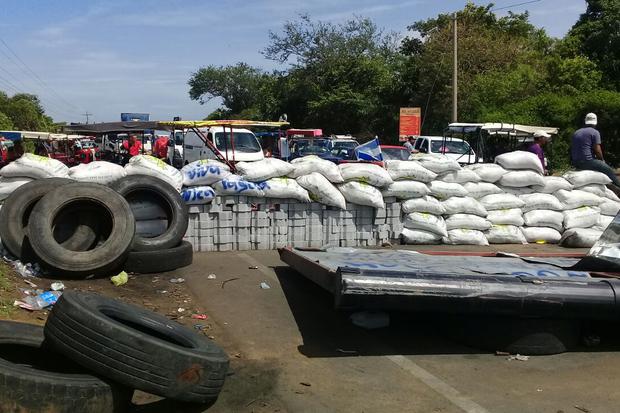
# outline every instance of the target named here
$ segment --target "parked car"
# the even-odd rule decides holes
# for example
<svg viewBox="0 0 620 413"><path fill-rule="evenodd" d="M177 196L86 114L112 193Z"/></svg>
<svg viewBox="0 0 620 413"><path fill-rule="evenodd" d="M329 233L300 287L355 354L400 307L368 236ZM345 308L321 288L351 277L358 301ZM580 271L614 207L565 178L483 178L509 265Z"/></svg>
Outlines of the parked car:
<svg viewBox="0 0 620 413"><path fill-rule="evenodd" d="M262 160L264 157L263 151L259 142L253 132L247 129L237 128L232 128L232 141L231 138L231 129L220 126L205 128L200 128L200 130L215 146L222 154L224 158L230 161L253 161ZM174 140L170 140L169 145L174 145L172 156L182 159L182 164L186 164L197 160L213 158L215 157L213 153L207 146L202 139L196 132L190 130L183 133L176 132Z"/></svg>
<svg viewBox="0 0 620 413"><path fill-rule="evenodd" d="M414 150L421 153L436 154L441 154L453 159L462 164L471 164L476 163L476 154L468 143L462 139L449 137L445 138L441 136L421 136L416 139L414 146Z"/></svg>
<svg viewBox="0 0 620 413"><path fill-rule="evenodd" d="M408 160L411 154L408 149L403 146L391 145L380 145L381 150L384 160Z"/></svg>
<svg viewBox="0 0 620 413"><path fill-rule="evenodd" d="M326 160L336 163L338 163L342 158L335 156L332 150L332 139L320 137L318 138L292 138L290 146L290 160L309 155L314 155Z"/></svg>

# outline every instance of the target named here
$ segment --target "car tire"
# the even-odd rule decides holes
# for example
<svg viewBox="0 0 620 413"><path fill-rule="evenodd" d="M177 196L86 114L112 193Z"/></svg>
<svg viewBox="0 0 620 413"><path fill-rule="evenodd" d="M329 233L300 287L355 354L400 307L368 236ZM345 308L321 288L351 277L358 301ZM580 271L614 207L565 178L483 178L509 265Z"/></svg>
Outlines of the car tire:
<svg viewBox="0 0 620 413"><path fill-rule="evenodd" d="M66 178L51 178L32 181L22 186L4 201L3 206L0 210L0 239L9 252L23 261L29 262L35 258L27 236L27 226L31 212L38 201L50 191L60 186L75 182ZM61 233L61 245L73 250L88 249L95 241L96 235L90 229L88 224L84 225L71 219L63 228L56 228ZM94 217L84 217L91 220Z"/></svg>
<svg viewBox="0 0 620 413"><path fill-rule="evenodd" d="M82 367L61 355L52 353L44 341L43 327L9 321L0 321L0 412L40 412L75 413L79 412L104 413L125 411L131 399L132 391L112 382L107 382L90 374Z"/></svg>
<svg viewBox="0 0 620 413"><path fill-rule="evenodd" d="M168 222L168 229L160 235L148 238L137 235L134 242L133 251L152 251L169 249L179 245L186 233L189 219L188 208L181 198L178 192L168 183L156 178L145 175L130 175L113 183L111 187L127 199L130 205L147 202L155 203L166 212L166 218ZM143 217L149 219L159 219L159 216Z"/></svg>
<svg viewBox="0 0 620 413"><path fill-rule="evenodd" d="M62 276L73 277L94 274L108 274L116 270L125 261L127 254L131 248L135 231L135 222L129 205L124 198L108 187L93 183L71 183L49 192L36 204L31 215L28 227L29 240L35 253L42 263L49 267L52 272L59 272ZM65 248L54 239L54 221L67 211L73 211L82 216L94 215L98 218L93 231L97 234L98 244L85 251L76 251Z"/></svg>
<svg viewBox="0 0 620 413"><path fill-rule="evenodd" d="M184 240L181 244L173 248L166 249L155 251L133 251L129 252L127 260L123 267L124 271L135 273L160 273L191 265L193 258L193 246L188 242Z"/></svg>
<svg viewBox="0 0 620 413"><path fill-rule="evenodd" d="M222 349L209 339L165 317L142 308L91 293L69 292L64 293L53 307L45 326L45 336L54 349L94 372L131 388L174 399L197 403L213 402L217 397L223 385L228 368L229 359Z"/></svg>
<svg viewBox="0 0 620 413"><path fill-rule="evenodd" d="M452 318L448 324L447 335L454 340L472 347L493 351L503 351L511 354L532 355L547 355L563 353L578 345L580 338L581 323L577 320L503 317L488 317L464 316Z"/></svg>

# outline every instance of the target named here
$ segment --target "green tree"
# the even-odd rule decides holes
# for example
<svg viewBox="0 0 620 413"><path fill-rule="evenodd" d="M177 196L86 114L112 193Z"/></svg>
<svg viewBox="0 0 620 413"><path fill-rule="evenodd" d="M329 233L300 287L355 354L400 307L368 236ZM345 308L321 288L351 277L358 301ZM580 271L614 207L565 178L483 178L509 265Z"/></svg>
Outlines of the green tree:
<svg viewBox="0 0 620 413"><path fill-rule="evenodd" d="M616 0L587 0L587 9L571 29L567 36L568 48L577 53L588 57L597 64L603 73L605 81L617 90L620 90L620 2Z"/></svg>
<svg viewBox="0 0 620 413"><path fill-rule="evenodd" d="M13 127L13 123L9 117L5 114L1 112L0 113L0 130L12 130L14 126Z"/></svg>

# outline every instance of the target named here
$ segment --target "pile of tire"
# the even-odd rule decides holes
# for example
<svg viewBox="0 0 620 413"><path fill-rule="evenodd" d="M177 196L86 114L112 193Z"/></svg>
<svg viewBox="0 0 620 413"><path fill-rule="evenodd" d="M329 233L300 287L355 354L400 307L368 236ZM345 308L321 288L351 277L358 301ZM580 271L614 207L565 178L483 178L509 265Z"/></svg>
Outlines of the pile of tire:
<svg viewBox="0 0 620 413"><path fill-rule="evenodd" d="M65 292L54 306L44 327L8 321L0 321L0 412L113 413L126 411L130 404L134 389L179 401L204 405L212 404L218 397L228 371L229 358L219 346L206 337L160 315L139 307L90 293Z"/></svg>
<svg viewBox="0 0 620 413"><path fill-rule="evenodd" d="M0 239L7 250L24 262L40 262L53 275L69 277L80 277L88 275L108 275L123 270L136 273L152 273L168 271L191 264L193 256L191 244L182 240L188 225L188 208L171 185L155 177L143 175L130 175L115 181L110 187L94 183L82 183L63 178L52 178L33 181L22 186L5 200L0 212Z"/></svg>

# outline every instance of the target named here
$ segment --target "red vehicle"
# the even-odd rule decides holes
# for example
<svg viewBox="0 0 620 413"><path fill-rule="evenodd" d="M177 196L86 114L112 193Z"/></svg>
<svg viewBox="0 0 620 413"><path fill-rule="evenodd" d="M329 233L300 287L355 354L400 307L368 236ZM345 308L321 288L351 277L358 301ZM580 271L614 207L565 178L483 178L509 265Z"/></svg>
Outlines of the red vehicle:
<svg viewBox="0 0 620 413"><path fill-rule="evenodd" d="M71 135L47 133L38 133L37 137L23 136L24 140L34 140L35 154L42 156L46 156L60 161L70 167L82 163L88 163L101 158L99 149L95 147L95 143L86 137L78 135Z"/></svg>
<svg viewBox="0 0 620 413"><path fill-rule="evenodd" d="M14 142L8 139L6 139L0 136L0 167L1 167L15 160L18 156L15 146Z"/></svg>

